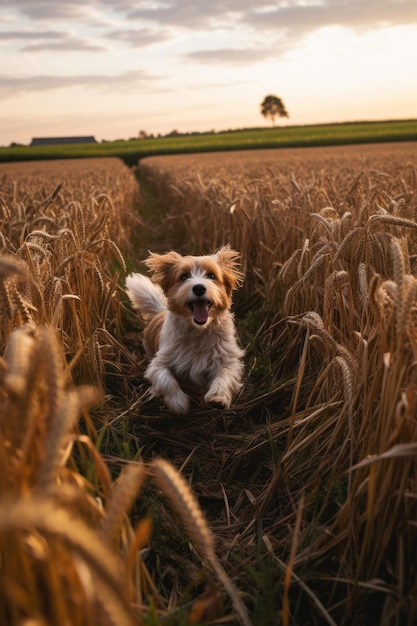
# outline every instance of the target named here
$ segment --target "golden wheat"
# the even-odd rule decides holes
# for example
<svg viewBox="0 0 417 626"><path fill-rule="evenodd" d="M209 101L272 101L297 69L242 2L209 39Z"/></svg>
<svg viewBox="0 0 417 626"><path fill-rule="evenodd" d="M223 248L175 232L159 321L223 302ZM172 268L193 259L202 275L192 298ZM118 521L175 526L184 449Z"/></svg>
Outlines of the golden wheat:
<svg viewBox="0 0 417 626"><path fill-rule="evenodd" d="M13 625L39 617L52 625L65 623L77 625L108 624L132 626L140 622L145 609L141 587L152 588L152 581L137 553L149 539L149 529L140 522L135 532L131 527L126 514L139 493L146 476L151 475L181 514L196 544L232 598L241 624L250 625L246 610L235 588L214 553L214 538L196 501L180 475L166 461L155 459L146 471L143 463L130 464L112 486L105 463L87 436L78 433L78 422L82 413L97 402L99 396L93 387L74 388L58 342L56 329L24 325L11 333L1 365L2 399L0 406L0 467L2 474L0 485L0 550L2 554L0 597L0 621ZM99 493L98 486L88 482L76 468L74 446L77 442L86 444L94 462L96 472L105 487L102 495L108 500L104 508L92 496Z"/></svg>
<svg viewBox="0 0 417 626"><path fill-rule="evenodd" d="M80 381L102 384L104 373L103 361L95 357L91 338L98 328L107 327L114 330L116 320L120 319L120 299L115 297L118 292L117 278L127 270L121 247L128 253L128 241L132 227L137 218L135 212L138 201L137 183L132 173L116 159L104 160L54 162L50 164L5 164L0 166L3 178L0 196L3 212L2 221L3 245L2 268L13 259L15 274L19 274L19 284L11 275L4 279L0 288L2 314L7 323L3 325L2 338L3 348L14 325L29 322L37 324L52 323L61 334L62 342L69 357L78 354L76 366ZM45 195L48 186L51 191Z"/></svg>
<svg viewBox="0 0 417 626"><path fill-rule="evenodd" d="M33 592L32 614L25 613L21 597L30 597L39 577L51 592L53 623L62 623L64 615L78 625L143 619L150 594L162 615L182 601L193 581L205 576L175 545L166 546L167 534L151 539L147 517L133 530L126 515L140 490L140 510L147 493L142 480L150 475L170 501L196 547L233 601L237 619L246 624L249 618L236 587L243 588L257 624L281 619L301 623L412 624L415 620L416 441L417 268L415 144L255 152L218 156L186 156L145 159L140 166L141 184L151 186L163 205L164 223L143 231L137 263L147 254L148 236L156 253L173 244L179 252L206 253L228 242L241 253L246 279L234 302L237 321L247 352L247 382L234 408L222 414L195 405L191 419L173 422L148 398L142 379L144 356L138 340L139 322L131 333L131 317L124 316L119 281L132 248L127 242L136 224L134 178L120 164L96 163L55 163L47 178L42 165L8 167L0 195L1 244L6 257L0 267L1 343L6 350L0 363L2 430L0 444L1 496L14 512L23 510L24 498L77 519L73 542L78 543L78 530L86 525L96 537L90 553L24 512L29 530L10 531L5 513L3 529L10 574L2 617L16 624L46 611L39 595ZM178 466L193 462L188 485L166 461L138 462L111 480L121 462L110 457L111 468L94 445L95 430L87 411L92 399L85 386L74 388L71 379L117 390L119 405L109 420L108 437L124 437L123 446L134 445L147 459L161 452ZM110 581L96 554L103 541L118 572L126 572L126 588L106 594ZM158 535L158 514L178 538L177 518L169 519L158 497L153 505ZM156 552L151 573L137 551L148 545ZM208 523L190 489L192 485L207 503ZM27 574L21 587L14 586L22 570ZM50 573L59 566L59 583Z"/></svg>
<svg viewBox="0 0 417 626"><path fill-rule="evenodd" d="M141 164L141 174L169 208L169 232L185 233L184 250L202 253L227 242L241 252L246 276L244 291L237 298L237 308L245 325L244 311L254 309L260 326L254 338L245 336L249 344L248 363L252 377L263 366L269 378L269 395L259 378L253 385L250 377L240 400L242 408L264 407L265 426L257 426L255 414L252 435L242 436L240 464L238 449L233 452L235 475L248 464L248 442L256 460L256 450L274 450L264 461L271 469L269 480L257 490L251 487L251 500L261 508L265 525L268 511L272 515L271 530L267 530L269 553L276 555L292 549L278 523L288 519L299 543L303 541L303 530L297 528L293 494L306 493L304 508L312 516L304 535L308 548L299 554L296 562L307 569L317 559L316 575L320 578L320 564L335 557L334 582L325 602L329 623L334 615L343 624L353 623L367 603L367 594L378 576L375 588L384 598L372 623L413 623L412 597L416 583L413 559L409 557L417 547L413 528L417 468L410 449L401 446L417 441L415 422L416 284L417 265L415 144L256 152L227 155L201 155L198 168L191 167L191 156L146 158ZM293 413L280 395L290 372L294 372ZM288 593L284 584L284 609L288 617ZM360 464L370 453L374 455L372 464ZM237 520L243 508L236 505L234 513ZM332 493L345 490L332 502ZM253 542L260 541L254 530Z"/></svg>

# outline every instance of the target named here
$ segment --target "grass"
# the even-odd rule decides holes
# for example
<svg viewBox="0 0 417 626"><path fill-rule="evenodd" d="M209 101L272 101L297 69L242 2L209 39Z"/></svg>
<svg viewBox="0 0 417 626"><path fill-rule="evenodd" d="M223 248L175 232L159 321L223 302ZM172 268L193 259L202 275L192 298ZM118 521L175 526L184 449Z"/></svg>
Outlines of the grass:
<svg viewBox="0 0 417 626"><path fill-rule="evenodd" d="M52 159L106 157L119 157L128 165L136 165L140 159L154 155L237 150L263 148L297 147L400 141L412 141L417 139L417 120L395 120L391 121L343 123L333 124L252 129L196 135L149 138L138 140L107 142L98 144L45 146L18 146L10 148L0 148L0 162Z"/></svg>
<svg viewBox="0 0 417 626"><path fill-rule="evenodd" d="M415 621L416 566L416 399L415 366L417 351L416 146L412 143L212 154L143 159L137 172L142 193L138 204L134 174L116 160L0 165L3 253L0 259L2 317L0 535L1 621L13 625L28 621L77 624L178 624L190 623L323 624L412 625ZM173 416L156 400L149 400L143 376L146 363L140 339L141 321L134 316L123 293L124 267L139 269L149 247L156 252L173 247L184 253L207 253L228 242L241 252L246 279L233 304L237 325L247 355L245 388L229 412L206 407L196 398L189 416Z"/></svg>

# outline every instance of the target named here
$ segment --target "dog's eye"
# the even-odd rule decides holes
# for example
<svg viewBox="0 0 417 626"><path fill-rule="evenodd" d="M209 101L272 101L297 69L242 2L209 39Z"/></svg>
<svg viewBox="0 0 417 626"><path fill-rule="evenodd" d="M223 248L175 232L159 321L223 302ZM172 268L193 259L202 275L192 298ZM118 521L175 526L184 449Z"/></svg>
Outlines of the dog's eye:
<svg viewBox="0 0 417 626"><path fill-rule="evenodd" d="M180 280L184 282L189 278L189 275L186 273L185 273L180 276Z"/></svg>
<svg viewBox="0 0 417 626"><path fill-rule="evenodd" d="M215 280L216 278L215 274L211 272L207 273L207 278L211 280Z"/></svg>

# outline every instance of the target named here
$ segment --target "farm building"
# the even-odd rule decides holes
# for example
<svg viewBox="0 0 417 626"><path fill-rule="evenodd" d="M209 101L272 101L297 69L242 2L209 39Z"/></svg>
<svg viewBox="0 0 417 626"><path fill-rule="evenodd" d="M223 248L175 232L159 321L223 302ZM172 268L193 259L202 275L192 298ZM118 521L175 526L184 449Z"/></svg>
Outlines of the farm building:
<svg viewBox="0 0 417 626"><path fill-rule="evenodd" d="M53 137L37 138L33 138L30 145L33 146L59 145L64 144L82 144L87 143L91 144L97 142L94 136L76 136L74 137Z"/></svg>

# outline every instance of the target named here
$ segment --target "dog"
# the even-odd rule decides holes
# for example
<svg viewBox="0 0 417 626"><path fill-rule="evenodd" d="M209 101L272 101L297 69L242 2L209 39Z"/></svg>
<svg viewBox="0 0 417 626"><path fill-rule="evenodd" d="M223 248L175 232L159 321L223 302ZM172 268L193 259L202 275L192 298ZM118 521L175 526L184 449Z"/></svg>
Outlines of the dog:
<svg viewBox="0 0 417 626"><path fill-rule="evenodd" d="M233 314L230 310L233 293L243 282L238 253L227 244L212 255L196 256L185 256L173 251L163 254L152 253L144 262L150 271L151 279L139 273L130 274L126 280L126 290L133 308L141 314L145 323L143 343L146 354L150 361L144 376L151 384L152 396L161 398L168 409L176 414L185 414L189 411L190 397L184 390L183 386L203 394L205 403L230 409L232 401L242 386L244 350L238 344Z"/></svg>

